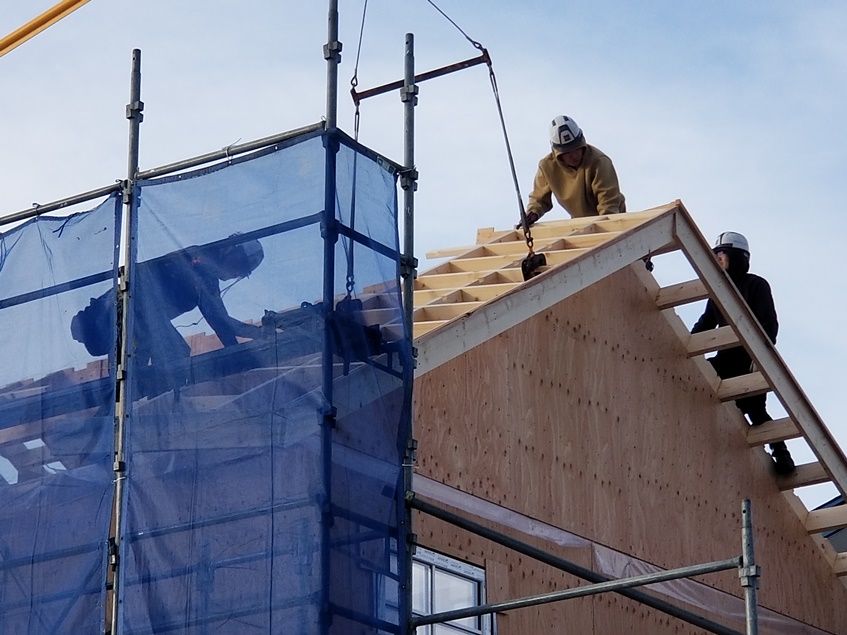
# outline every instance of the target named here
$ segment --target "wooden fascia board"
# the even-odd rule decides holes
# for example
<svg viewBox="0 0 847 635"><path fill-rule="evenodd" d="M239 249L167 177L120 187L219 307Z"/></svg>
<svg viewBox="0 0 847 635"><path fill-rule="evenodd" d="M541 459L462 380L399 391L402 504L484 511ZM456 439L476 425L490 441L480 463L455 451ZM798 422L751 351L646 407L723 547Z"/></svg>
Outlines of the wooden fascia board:
<svg viewBox="0 0 847 635"><path fill-rule="evenodd" d="M675 212L679 206L671 205L667 211L612 239L597 248L584 253L562 266L545 273L493 300L471 313L421 337L417 344L419 350L416 372L418 377L455 358L606 277L663 248L674 241Z"/></svg>
<svg viewBox="0 0 847 635"><path fill-rule="evenodd" d="M722 313L728 320L761 372L778 395L785 409L798 426L842 495L847 495L847 460L838 445L759 324L729 279L720 268L710 249L684 208L677 214L676 237L691 265L703 281Z"/></svg>

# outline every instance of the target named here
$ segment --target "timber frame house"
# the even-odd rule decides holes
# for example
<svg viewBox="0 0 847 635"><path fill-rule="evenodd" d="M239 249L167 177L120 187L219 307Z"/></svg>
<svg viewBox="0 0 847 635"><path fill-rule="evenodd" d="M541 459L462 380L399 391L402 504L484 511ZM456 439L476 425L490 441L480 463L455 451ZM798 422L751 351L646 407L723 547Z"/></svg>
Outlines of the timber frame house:
<svg viewBox="0 0 847 635"><path fill-rule="evenodd" d="M479 229L476 245L432 252L427 256L450 258L415 280L414 338L418 353L415 386L415 436L419 444L413 490L421 506L445 505L467 521L501 531L599 572L605 569L600 555L609 550L630 564L667 570L736 553L740 499L751 498L761 574L762 633L847 633L847 553L836 553L822 533L847 525L847 505L810 512L792 490L829 481L843 497L847 491L847 459L784 362L713 257L710 247L680 201L645 211L620 215L541 222L532 227L536 253L544 253L548 263L538 276L523 282L519 261L527 254L522 231ZM496 601L578 585L576 578L420 512L414 526L420 545L486 568L488 601ZM499 632L660 633L703 632L624 599L608 595L497 615ZM776 476L762 444L801 437L817 458L786 477ZM739 344L747 349L759 371L742 377L720 381L703 355ZM711 297L730 322L729 326L692 336L675 308ZM662 288L643 264L646 258L678 250L686 257L697 277ZM748 426L733 400L766 391L778 399L788 416L755 428ZM726 595L728 606L741 595L736 575L691 582L692 589ZM689 603L723 624L737 611L688 597ZM687 593L682 586L665 592L677 600Z"/></svg>

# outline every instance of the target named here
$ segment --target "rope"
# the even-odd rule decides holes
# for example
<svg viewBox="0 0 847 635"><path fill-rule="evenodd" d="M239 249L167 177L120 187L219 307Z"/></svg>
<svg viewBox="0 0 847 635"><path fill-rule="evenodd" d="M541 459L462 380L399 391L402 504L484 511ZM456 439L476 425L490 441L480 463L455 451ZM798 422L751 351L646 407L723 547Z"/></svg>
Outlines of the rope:
<svg viewBox="0 0 847 635"><path fill-rule="evenodd" d="M355 287L354 260L354 241L351 237L349 249L342 239L347 257L347 270L345 286L347 299L351 297ZM364 0L363 9L358 41L356 57L353 74L350 82L353 90L358 86L358 71L361 53L367 10L368 0ZM357 173L357 166L358 152L354 152L353 163L353 176L351 196L350 228L354 230L355 224ZM360 125L360 104L356 100L354 116L354 140L358 142Z"/></svg>
<svg viewBox="0 0 847 635"><path fill-rule="evenodd" d="M496 79L492 63L485 48L478 42L474 40L452 19L431 0L426 1L434 8L448 21L477 49L486 53L489 76L497 108L505 143L506 149L519 209L529 255L533 256L533 241L524 206L507 131Z"/></svg>
<svg viewBox="0 0 847 635"><path fill-rule="evenodd" d="M476 48L479 50L484 50L481 44L473 39L453 20L431 0L427 0L432 7L434 8L448 21Z"/></svg>

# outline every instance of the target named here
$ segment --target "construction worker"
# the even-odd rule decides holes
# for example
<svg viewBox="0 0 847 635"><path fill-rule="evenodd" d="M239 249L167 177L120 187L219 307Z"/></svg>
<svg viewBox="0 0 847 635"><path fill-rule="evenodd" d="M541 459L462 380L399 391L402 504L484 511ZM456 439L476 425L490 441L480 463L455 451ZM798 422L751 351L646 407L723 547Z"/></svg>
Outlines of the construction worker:
<svg viewBox="0 0 847 635"><path fill-rule="evenodd" d="M225 348L237 344L237 337L256 339L264 335L263 327L244 323L230 316L223 302L220 285L222 281L242 279L252 273L265 257L259 240L248 240L243 242L229 242L200 246L191 246L139 264L135 270L134 295L135 337L128 348L137 368L153 366L163 375L174 374L172 385L184 383L184 369L170 368L190 358L190 347L171 321L197 308ZM97 356L107 354L115 341L109 338L114 331L108 327L109 306L115 299L111 290L102 296L92 299L88 307L76 315L71 322L72 337L85 345L90 354Z"/></svg>
<svg viewBox="0 0 847 635"><path fill-rule="evenodd" d="M552 119L550 127L551 152L540 160L526 211L527 221L530 226L552 209L552 196L573 218L622 213L626 211L624 197L620 190L617 175L611 159L598 149L586 143L584 133L573 119L563 114Z"/></svg>
<svg viewBox="0 0 847 635"><path fill-rule="evenodd" d="M749 273L750 255L749 243L742 234L735 232L723 232L717 239L713 251L721 267L728 275L771 341L775 345L778 329L778 320L769 283L762 277ZM718 351L715 356L708 359L721 379L747 374L753 371L753 362L745 349L739 346ZM736 399L736 406L749 418L751 425L756 426L772 420L766 409L766 394ZM709 298L704 312L692 328L693 334L729 324L713 301ZM769 444L776 472L780 474L790 474L796 467L785 442L780 441Z"/></svg>

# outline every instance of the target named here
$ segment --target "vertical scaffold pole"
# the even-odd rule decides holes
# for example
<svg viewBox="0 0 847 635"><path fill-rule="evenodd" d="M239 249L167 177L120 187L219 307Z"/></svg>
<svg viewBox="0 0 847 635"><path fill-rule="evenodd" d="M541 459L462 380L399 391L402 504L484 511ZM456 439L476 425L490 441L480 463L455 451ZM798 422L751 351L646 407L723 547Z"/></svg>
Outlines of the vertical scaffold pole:
<svg viewBox="0 0 847 635"><path fill-rule="evenodd" d="M401 186L404 191L404 251L401 269L404 286L404 310L407 327L411 338L413 330L413 293L417 262L414 253L414 193L417 188L418 175L415 166L414 152L415 132L414 108L417 104L418 87L415 83L414 52L414 34L408 33L405 37L405 67L404 84L401 94L401 99L404 104L404 172L401 178Z"/></svg>
<svg viewBox="0 0 847 635"><path fill-rule="evenodd" d="M322 386L324 402L321 415L323 494L321 517L321 632L328 633L332 620L329 589L331 572L330 545L332 518L332 442L336 419L333 391L333 341L331 329L334 316L334 300L335 250L338 237L335 216L336 184L336 171L338 140L335 131L337 124L338 69L342 45L338 40L338 0L328 0L328 40L324 48L324 57L327 61L326 114L326 127L329 132L324 138L326 157L324 216L321 224L324 249L323 291L324 341L322 357Z"/></svg>
<svg viewBox="0 0 847 635"><path fill-rule="evenodd" d="M414 109L417 103L418 88L415 83L414 42L414 35L408 32L405 37L405 64L404 83L401 94L401 99L404 105L404 169L401 178L401 186L404 192L404 250L401 259L401 274L403 281L404 314L409 339L413 342L413 315L414 307L413 296L417 262L414 256L414 193L417 187L417 172L415 168L414 145L415 138ZM408 433L403 467L404 489L404 518L407 540L402 599L405 611L405 618L409 624L412 617L412 548L414 536L412 532L412 512L410 501L413 495L412 480L416 446L413 428L412 406L414 369L412 367L406 377L405 410L408 420ZM415 629L409 628L410 634ZM414 358L414 347L412 353Z"/></svg>
<svg viewBox="0 0 847 635"><path fill-rule="evenodd" d="M123 274L119 277L120 291L118 299L121 319L119 340L120 346L117 376L114 474L115 472L114 536L110 558L113 578L111 612L111 634L118 635L118 607L120 564L119 558L121 533L123 522L122 507L126 469L124 450L124 441L127 413L127 392L125 373L128 359L126 330L129 311L129 282L133 257L132 242L131 212L134 187L139 164L139 149L140 125L143 119L143 103L141 99L141 51L135 48L132 53L130 100L126 108L126 116L129 122L128 163L127 178L123 184L124 221L122 234L125 236Z"/></svg>
<svg viewBox="0 0 847 635"><path fill-rule="evenodd" d="M324 48L324 57L327 61L327 91L326 114L326 125L329 130L337 127L338 74L338 67L340 63L342 46L338 39L339 18L338 13L338 0L329 0L328 19L328 40Z"/></svg>
<svg viewBox="0 0 847 635"><path fill-rule="evenodd" d="M747 635L758 635L757 608L757 590L760 574L760 567L755 564L754 551L754 542L752 524L751 504L749 499L745 499L742 503L742 566L739 572L739 577L745 592L745 605L746 631Z"/></svg>

